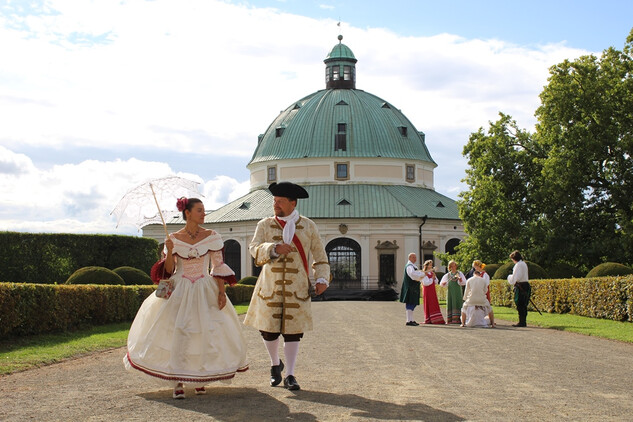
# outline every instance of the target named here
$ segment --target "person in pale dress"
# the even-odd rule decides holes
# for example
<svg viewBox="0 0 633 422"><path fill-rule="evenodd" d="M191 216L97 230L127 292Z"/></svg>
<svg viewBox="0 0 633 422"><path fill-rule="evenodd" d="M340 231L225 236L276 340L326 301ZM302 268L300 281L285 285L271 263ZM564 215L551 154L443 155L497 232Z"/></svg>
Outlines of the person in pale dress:
<svg viewBox="0 0 633 422"><path fill-rule="evenodd" d="M463 295L461 286L465 286L466 282L466 279L463 273L457 269L457 263L452 260L447 264L448 271L442 278L440 282L440 286L447 288L446 311L446 324L460 324L461 322L460 318L462 305L463 305Z"/></svg>
<svg viewBox="0 0 633 422"><path fill-rule="evenodd" d="M494 316L492 308L486 296L489 283L482 277L480 270L475 270L474 276L468 279L466 283L465 292L463 297L464 301L461 312L461 326L472 327L496 327L494 320ZM489 324L486 320L487 315L489 318Z"/></svg>
<svg viewBox="0 0 633 422"><path fill-rule="evenodd" d="M223 261L223 240L217 232L199 226L204 223L205 212L203 203L197 198L180 198L177 205L186 221L184 228L168 236L165 242L165 269L171 276L175 288L170 297L165 299L152 294L143 302L130 328L124 362L126 369L143 374L160 384L174 388L173 397L180 400L185 396L184 385L192 386L197 394L206 394L205 385L215 381L229 382L236 374L247 370L246 345L242 332L242 326L232 305L225 292L225 282L232 284L236 283L235 274Z"/></svg>

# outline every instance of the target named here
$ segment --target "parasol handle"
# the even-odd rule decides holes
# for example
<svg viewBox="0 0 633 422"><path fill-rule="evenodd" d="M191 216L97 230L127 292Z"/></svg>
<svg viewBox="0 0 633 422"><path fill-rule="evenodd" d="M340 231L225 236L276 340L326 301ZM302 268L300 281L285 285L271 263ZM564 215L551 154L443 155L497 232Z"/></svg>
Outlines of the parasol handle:
<svg viewBox="0 0 633 422"><path fill-rule="evenodd" d="M169 237L166 225L159 205L153 188L153 185L150 183L149 185L151 189L156 205L158 209L158 212L160 216L165 232L166 238L168 238Z"/></svg>

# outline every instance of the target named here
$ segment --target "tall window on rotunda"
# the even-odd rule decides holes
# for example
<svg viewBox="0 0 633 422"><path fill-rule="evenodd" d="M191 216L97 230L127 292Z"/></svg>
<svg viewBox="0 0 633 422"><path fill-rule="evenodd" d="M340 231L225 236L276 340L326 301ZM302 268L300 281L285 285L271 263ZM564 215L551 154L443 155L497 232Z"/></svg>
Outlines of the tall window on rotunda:
<svg viewBox="0 0 633 422"><path fill-rule="evenodd" d="M269 183L275 182L277 179L276 170L276 166L269 166L267 169L267 179Z"/></svg>
<svg viewBox="0 0 633 422"><path fill-rule="evenodd" d="M346 151L346 123L338 123L337 126L337 132L335 135L335 151Z"/></svg>
<svg viewBox="0 0 633 422"><path fill-rule="evenodd" d="M348 180L349 178L349 162L342 163L338 162L336 163L335 164L335 169L336 173L335 178L337 180Z"/></svg>
<svg viewBox="0 0 633 422"><path fill-rule="evenodd" d="M351 80L351 66L344 66L344 75L343 79L347 81L347 80Z"/></svg>
<svg viewBox="0 0 633 422"><path fill-rule="evenodd" d="M415 166L410 164L407 164L406 167L406 181L409 182L415 182Z"/></svg>
<svg viewBox="0 0 633 422"><path fill-rule="evenodd" d="M339 78L340 69L338 65L334 65L336 66L333 66L333 80L338 82Z"/></svg>
<svg viewBox="0 0 633 422"><path fill-rule="evenodd" d="M330 70L332 70L328 67L326 67L325 70L325 77L326 85L330 80Z"/></svg>

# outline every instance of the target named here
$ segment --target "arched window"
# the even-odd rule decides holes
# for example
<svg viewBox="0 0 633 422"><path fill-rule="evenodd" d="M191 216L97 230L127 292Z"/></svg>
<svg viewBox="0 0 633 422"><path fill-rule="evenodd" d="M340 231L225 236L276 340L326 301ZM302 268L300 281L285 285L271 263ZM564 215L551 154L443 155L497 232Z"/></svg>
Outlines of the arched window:
<svg viewBox="0 0 633 422"><path fill-rule="evenodd" d="M233 239L229 239L224 242L224 261L235 273L237 280L241 280L241 248L239 242Z"/></svg>
<svg viewBox="0 0 633 422"><path fill-rule="evenodd" d="M461 240L457 238L453 238L448 241L447 242L445 246L445 252L451 254L451 255L455 254L455 249L461 242Z"/></svg>
<svg viewBox="0 0 633 422"><path fill-rule="evenodd" d="M329 242L326 247L326 251L330 265L333 277L332 282L334 288L347 289L361 289L361 248L359 244L352 239L346 238L338 238Z"/></svg>

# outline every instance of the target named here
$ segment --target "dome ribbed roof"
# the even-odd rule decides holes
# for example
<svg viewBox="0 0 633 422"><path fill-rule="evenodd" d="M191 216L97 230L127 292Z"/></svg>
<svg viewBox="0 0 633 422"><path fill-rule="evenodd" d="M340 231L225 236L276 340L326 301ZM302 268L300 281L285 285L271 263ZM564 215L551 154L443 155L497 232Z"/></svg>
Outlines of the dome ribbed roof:
<svg viewBox="0 0 633 422"><path fill-rule="evenodd" d="M328 55L325 60L327 62L330 60L349 60L355 62L357 61L353 53L350 48L340 42L339 44L335 45Z"/></svg>
<svg viewBox="0 0 633 422"><path fill-rule="evenodd" d="M322 157L384 157L426 161L435 164L424 142L424 135L418 132L411 122L396 108L379 97L361 90L351 89L325 89L309 95L292 104L277 117L263 134L249 164L274 160ZM335 136L338 132L340 123L346 123L347 147L345 151L334 149Z"/></svg>

